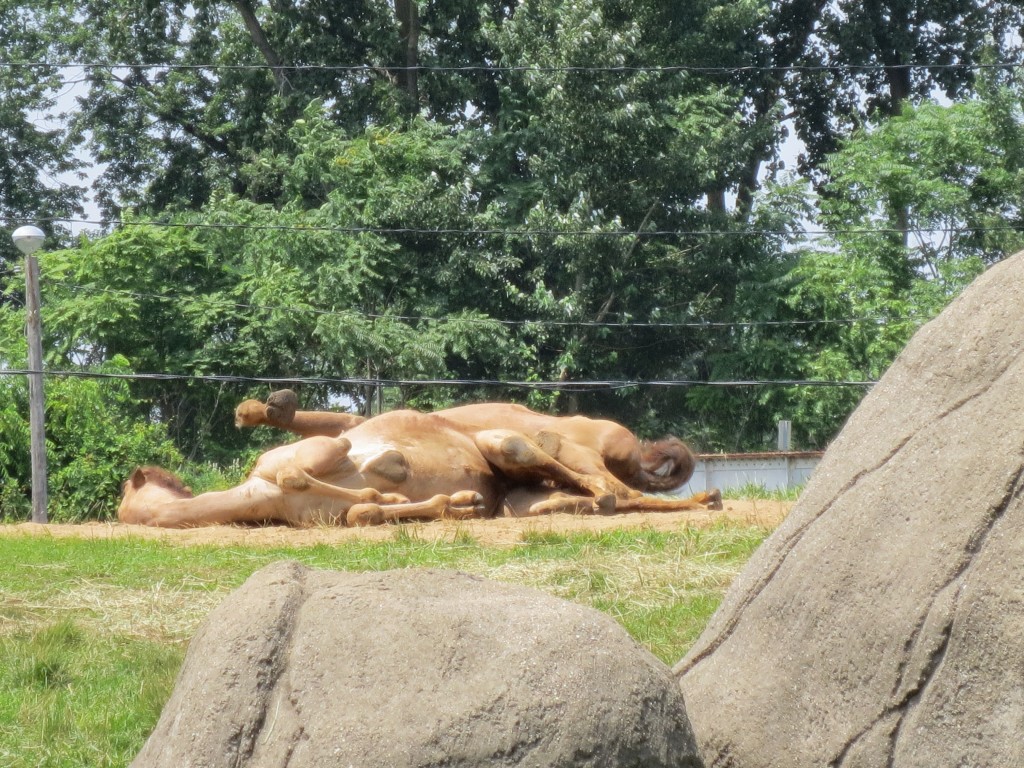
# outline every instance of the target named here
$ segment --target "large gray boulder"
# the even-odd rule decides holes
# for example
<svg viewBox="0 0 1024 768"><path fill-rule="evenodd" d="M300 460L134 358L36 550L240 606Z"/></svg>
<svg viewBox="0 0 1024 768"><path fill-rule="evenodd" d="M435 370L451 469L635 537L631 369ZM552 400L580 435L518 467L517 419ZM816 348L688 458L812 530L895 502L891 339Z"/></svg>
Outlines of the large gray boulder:
<svg viewBox="0 0 1024 768"><path fill-rule="evenodd" d="M538 592L453 572L421 570L358 574L309 570L295 563L278 563L256 573L211 614L191 644L178 682L155 730L132 765L136 768L242 767L295 768L438 766L700 766L679 690L669 668L639 646L614 621L600 613Z"/></svg>
<svg viewBox="0 0 1024 768"><path fill-rule="evenodd" d="M701 753L709 767L984 766L1024 766L1024 499L1021 494L1024 461L1024 253L993 266L937 318L922 328L849 420L786 521L757 552L692 650L676 667Z"/></svg>

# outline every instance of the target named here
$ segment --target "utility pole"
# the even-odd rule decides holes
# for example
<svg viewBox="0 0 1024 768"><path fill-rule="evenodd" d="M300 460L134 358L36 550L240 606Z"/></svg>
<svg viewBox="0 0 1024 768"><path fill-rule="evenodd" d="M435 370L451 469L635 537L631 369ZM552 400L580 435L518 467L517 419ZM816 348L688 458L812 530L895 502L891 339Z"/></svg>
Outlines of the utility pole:
<svg viewBox="0 0 1024 768"><path fill-rule="evenodd" d="M47 466L45 438L42 341L40 306L39 265L34 253L44 244L45 233L35 226L24 226L15 230L12 236L15 246L25 255L26 297L26 308L27 312L26 333L28 344L28 367L32 502L32 522L47 524Z"/></svg>

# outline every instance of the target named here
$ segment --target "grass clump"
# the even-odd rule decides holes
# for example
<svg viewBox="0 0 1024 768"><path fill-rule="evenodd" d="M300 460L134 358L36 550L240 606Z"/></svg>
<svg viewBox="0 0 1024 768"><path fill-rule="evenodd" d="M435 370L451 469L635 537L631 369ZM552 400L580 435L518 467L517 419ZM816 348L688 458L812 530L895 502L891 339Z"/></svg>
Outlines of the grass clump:
<svg viewBox="0 0 1024 768"><path fill-rule="evenodd" d="M774 489L770 490L763 484L750 482L740 486L729 488L723 491L723 497L729 499L741 499L786 501L795 502L803 491L805 486L803 484L789 488Z"/></svg>
<svg viewBox="0 0 1024 768"><path fill-rule="evenodd" d="M128 764L155 723L172 687L184 654L184 644L147 641L85 629L72 620L64 619L26 631L20 631L0 636L0 763L9 768L66 768L70 766L123 766Z"/></svg>

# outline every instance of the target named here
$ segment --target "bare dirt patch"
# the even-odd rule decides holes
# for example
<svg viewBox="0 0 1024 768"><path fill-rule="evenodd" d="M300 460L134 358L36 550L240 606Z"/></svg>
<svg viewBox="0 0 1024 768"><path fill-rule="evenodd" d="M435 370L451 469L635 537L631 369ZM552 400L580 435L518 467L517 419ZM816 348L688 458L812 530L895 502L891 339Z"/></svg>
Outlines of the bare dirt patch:
<svg viewBox="0 0 1024 768"><path fill-rule="evenodd" d="M535 533L571 534L577 532L598 532L620 529L641 529L669 531L687 526L706 527L723 521L774 528L784 519L792 506L792 502L771 500L726 500L723 510L661 513L632 513L603 516L591 516L559 514L533 518L418 522L362 528L323 527L299 529L281 526L252 527L218 526L179 530L160 529L114 523L55 524L44 525L29 523L0 526L0 535L27 535L95 539L134 538L158 540L165 543L192 546L297 547L341 543L358 539L376 541L390 540L400 530L416 538L429 541L449 541L465 535L486 546L512 546L523 540L524 535Z"/></svg>

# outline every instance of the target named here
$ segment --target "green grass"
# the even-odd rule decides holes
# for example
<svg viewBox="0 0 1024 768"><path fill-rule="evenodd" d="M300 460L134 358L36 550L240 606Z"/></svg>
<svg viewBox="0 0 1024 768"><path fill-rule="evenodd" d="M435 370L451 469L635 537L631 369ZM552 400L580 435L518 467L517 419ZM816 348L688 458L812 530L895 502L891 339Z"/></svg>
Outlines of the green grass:
<svg viewBox="0 0 1024 768"><path fill-rule="evenodd" d="M316 568L363 571L413 567L449 568L532 587L609 613L641 643L669 665L681 658L706 624L731 580L768 533L764 528L724 524L710 529L682 528L674 532L628 531L565 535L532 533L518 547L486 548L465 535L448 542L425 541L399 526L389 541L287 549L231 547L184 547L138 539L88 540L0 535L0 765L10 768L58 768L127 765L137 753L171 691L189 639L212 608L257 569L280 559L294 559Z"/></svg>
<svg viewBox="0 0 1024 768"><path fill-rule="evenodd" d="M763 500L796 501L804 489L804 484L792 488L769 490L762 484L748 483L741 486L734 487L723 491L723 497L729 499L748 499Z"/></svg>

